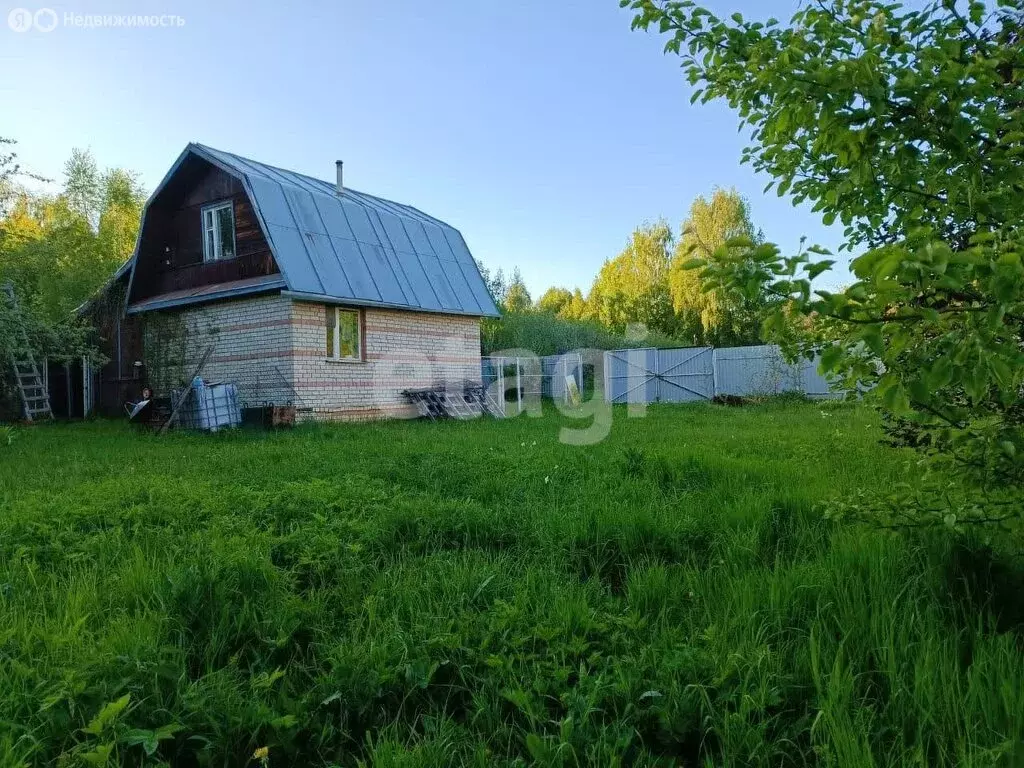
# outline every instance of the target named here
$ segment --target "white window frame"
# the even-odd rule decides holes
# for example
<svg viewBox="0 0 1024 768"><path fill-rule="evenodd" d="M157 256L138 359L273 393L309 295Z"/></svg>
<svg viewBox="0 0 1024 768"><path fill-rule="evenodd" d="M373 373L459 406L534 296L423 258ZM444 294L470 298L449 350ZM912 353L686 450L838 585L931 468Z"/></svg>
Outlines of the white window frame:
<svg viewBox="0 0 1024 768"><path fill-rule="evenodd" d="M363 315L362 310L334 305L326 305L325 309L328 318L333 318L333 349L327 359L336 362L363 362ZM341 356L341 337L340 330L341 318L343 314L350 314L356 317L356 349L354 356Z"/></svg>
<svg viewBox="0 0 1024 768"><path fill-rule="evenodd" d="M234 210L233 201L227 200L203 206L201 210L201 227L203 247L204 262L210 262L223 260L227 258L234 258L237 254ZM231 211L231 224L232 256L225 257L223 253L220 226L220 219L217 212L224 209ZM210 247L208 234L213 234L213 246L214 252L210 254ZM209 227L207 221L208 214L210 221Z"/></svg>

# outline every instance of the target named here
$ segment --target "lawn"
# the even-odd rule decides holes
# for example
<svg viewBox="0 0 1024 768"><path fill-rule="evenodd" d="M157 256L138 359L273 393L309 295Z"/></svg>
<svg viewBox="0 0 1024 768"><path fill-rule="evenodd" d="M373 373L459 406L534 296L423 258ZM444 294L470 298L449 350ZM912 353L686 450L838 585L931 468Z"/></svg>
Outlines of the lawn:
<svg viewBox="0 0 1024 768"><path fill-rule="evenodd" d="M1020 595L1004 591L1022 583L1010 566L987 566L984 553L939 535L922 539L830 523L820 515L819 503L899 481L909 456L879 444L880 430L872 412L845 404L771 403L754 407L652 406L643 420L617 409L610 437L585 448L559 443L560 416L465 423L389 423L211 435L136 433L118 422L20 428L0 450L0 765L93 764L255 766L254 751L266 747L268 765L469 765L980 766L1024 764L1024 687Z"/></svg>

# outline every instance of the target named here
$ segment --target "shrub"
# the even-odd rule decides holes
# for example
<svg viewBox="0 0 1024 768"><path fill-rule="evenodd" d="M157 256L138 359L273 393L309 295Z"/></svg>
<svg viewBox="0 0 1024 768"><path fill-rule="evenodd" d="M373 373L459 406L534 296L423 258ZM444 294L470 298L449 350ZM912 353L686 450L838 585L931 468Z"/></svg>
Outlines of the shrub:
<svg viewBox="0 0 1024 768"><path fill-rule="evenodd" d="M689 343L653 332L636 339L612 331L595 321L575 320L566 319L546 312L529 311L525 312L505 312L501 318L486 320L482 326L482 343L484 354L495 354L502 350L513 349L527 349L541 356L561 354L580 349L593 349L606 350L641 347L657 347L661 348L694 346Z"/></svg>

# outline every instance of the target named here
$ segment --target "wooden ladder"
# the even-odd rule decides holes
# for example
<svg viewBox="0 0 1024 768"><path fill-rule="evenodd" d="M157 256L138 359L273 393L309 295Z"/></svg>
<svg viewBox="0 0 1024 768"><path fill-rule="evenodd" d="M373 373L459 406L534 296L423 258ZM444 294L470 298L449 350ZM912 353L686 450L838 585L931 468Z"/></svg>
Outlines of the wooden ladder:
<svg viewBox="0 0 1024 768"><path fill-rule="evenodd" d="M12 284L7 282L3 287L3 292L16 327L13 342L9 351L10 362L13 368L15 381L21 399L25 419L30 422L42 419L52 418L49 396L33 354L26 329Z"/></svg>

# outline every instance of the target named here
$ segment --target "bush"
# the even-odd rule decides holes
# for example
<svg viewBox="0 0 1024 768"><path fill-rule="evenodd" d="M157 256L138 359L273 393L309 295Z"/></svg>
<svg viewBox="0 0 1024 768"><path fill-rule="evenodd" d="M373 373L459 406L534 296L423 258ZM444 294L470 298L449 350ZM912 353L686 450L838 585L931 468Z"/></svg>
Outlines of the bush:
<svg viewBox="0 0 1024 768"><path fill-rule="evenodd" d="M633 339L613 331L595 321L571 320L544 312L529 311L525 312L506 312L498 319L485 320L482 326L482 347L485 355L509 349L527 349L540 356L555 355L581 349L595 349L606 350L642 347L672 348L693 346L693 344L652 331L641 338Z"/></svg>

